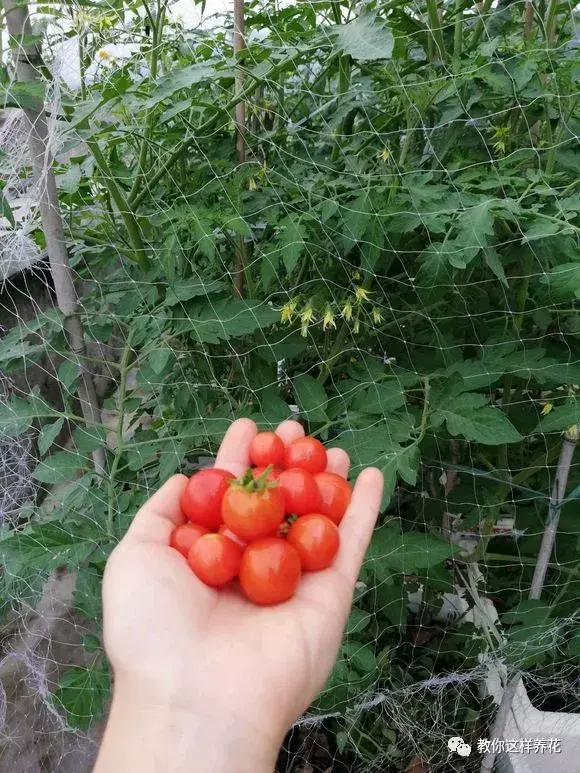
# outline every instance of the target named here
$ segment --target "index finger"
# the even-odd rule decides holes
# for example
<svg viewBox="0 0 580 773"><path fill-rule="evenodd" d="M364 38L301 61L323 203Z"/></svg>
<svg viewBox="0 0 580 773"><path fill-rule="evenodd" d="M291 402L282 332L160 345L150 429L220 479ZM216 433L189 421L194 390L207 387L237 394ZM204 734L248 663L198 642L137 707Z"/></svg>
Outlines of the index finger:
<svg viewBox="0 0 580 773"><path fill-rule="evenodd" d="M231 424L225 434L219 449L216 459L215 466L221 469L225 469L233 474L237 477L242 476L250 464L249 457L249 449L251 441L257 433L257 426L251 419L243 418L235 421Z"/></svg>

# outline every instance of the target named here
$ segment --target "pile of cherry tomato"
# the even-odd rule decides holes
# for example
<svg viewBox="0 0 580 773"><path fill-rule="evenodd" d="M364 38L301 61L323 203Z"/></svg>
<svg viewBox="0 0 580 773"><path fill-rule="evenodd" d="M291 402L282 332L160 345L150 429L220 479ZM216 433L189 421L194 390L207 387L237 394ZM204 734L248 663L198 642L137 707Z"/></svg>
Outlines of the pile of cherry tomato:
<svg viewBox="0 0 580 773"><path fill-rule="evenodd" d="M250 468L238 480L229 472L216 467L195 473L189 480L181 498L181 509L188 522L173 529L170 545L183 554L196 575L208 586L221 588L237 578L244 595L256 604L266 605L279 603L293 597L302 573L321 570L331 565L339 548L339 524L350 502L351 486L341 475L326 471L327 457L323 443L312 437L303 437L286 446L275 432L262 432L255 436L250 447Z"/></svg>

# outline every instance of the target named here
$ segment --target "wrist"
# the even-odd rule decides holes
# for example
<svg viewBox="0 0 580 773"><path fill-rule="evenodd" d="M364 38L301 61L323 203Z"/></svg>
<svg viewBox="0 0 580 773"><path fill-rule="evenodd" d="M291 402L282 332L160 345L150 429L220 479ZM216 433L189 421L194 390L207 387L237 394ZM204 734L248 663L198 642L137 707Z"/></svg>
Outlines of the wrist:
<svg viewBox="0 0 580 773"><path fill-rule="evenodd" d="M137 769L142 773L162 771L166 773L210 773L273 773L284 732L268 728L266 717L264 727L255 727L245 718L211 705L202 706L191 705L191 701L166 703L153 700L127 685L116 684L108 722L95 773Z"/></svg>

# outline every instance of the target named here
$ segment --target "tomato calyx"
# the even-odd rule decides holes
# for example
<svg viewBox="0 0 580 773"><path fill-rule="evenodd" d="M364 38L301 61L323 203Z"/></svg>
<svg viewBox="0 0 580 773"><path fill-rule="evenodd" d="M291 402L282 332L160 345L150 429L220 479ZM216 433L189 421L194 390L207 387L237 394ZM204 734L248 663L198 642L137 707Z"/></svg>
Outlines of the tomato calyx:
<svg viewBox="0 0 580 773"><path fill-rule="evenodd" d="M269 489L276 488L278 484L277 480L268 480L269 475L274 469L274 465L268 465L258 477L254 479L252 467L248 467L245 473L240 478L230 480L228 484L249 492L260 492Z"/></svg>

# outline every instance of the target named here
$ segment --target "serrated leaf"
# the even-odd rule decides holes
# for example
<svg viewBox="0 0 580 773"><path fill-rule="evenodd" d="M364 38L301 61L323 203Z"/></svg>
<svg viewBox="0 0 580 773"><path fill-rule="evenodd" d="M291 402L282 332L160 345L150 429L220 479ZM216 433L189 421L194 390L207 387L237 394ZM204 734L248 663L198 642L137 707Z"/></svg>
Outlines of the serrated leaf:
<svg viewBox="0 0 580 773"><path fill-rule="evenodd" d="M572 398L562 405L554 407L547 415L542 418L535 432L541 432L546 433L563 431L567 430L571 426L580 424L580 400Z"/></svg>
<svg viewBox="0 0 580 773"><path fill-rule="evenodd" d="M334 28L336 31L338 48L347 54L360 61L369 61L391 59L394 43L394 37L389 28L375 21L373 15L366 13L361 13L355 20L345 25L338 25Z"/></svg>
<svg viewBox="0 0 580 773"><path fill-rule="evenodd" d="M305 243L306 230L300 218L294 215L290 215L282 221L280 225L283 228L279 242L282 260L289 277L292 274L304 249Z"/></svg>
<svg viewBox="0 0 580 773"><path fill-rule="evenodd" d="M70 391L80 374L81 368L80 364L71 360L66 360L58 367L58 376L61 383L65 388L66 390Z"/></svg>
<svg viewBox="0 0 580 773"><path fill-rule="evenodd" d="M55 702L66 712L68 725L80 729L86 729L103 716L105 704L109 695L110 685L110 678L108 668L105 661L98 660L96 664L88 668L77 666L67 669L60 678L58 688L54 695Z"/></svg>
<svg viewBox="0 0 580 773"><path fill-rule="evenodd" d="M75 429L72 439L74 447L80 454L89 454L100 447L104 446L106 437L106 431L104 426L80 426Z"/></svg>
<svg viewBox="0 0 580 773"><path fill-rule="evenodd" d="M38 396L31 395L27 401L17 397L14 397L4 403L0 403L0 436L5 437L14 437L25 432L31 425L34 419L39 418L57 418L61 414Z"/></svg>
<svg viewBox="0 0 580 773"><path fill-rule="evenodd" d="M362 239L368 227L371 220L372 213L370 201L367 193L363 193L357 198L341 208L342 219L341 232L346 249L352 248L356 242Z"/></svg>
<svg viewBox="0 0 580 773"><path fill-rule="evenodd" d="M159 375L164 371L167 365L174 354L173 350L167 346L161 346L150 352L148 358L149 364L155 374Z"/></svg>
<svg viewBox="0 0 580 773"><path fill-rule="evenodd" d="M64 565L74 569L101 545L106 543L110 538L95 522L75 523L54 521L45 523L35 523L20 531L10 531L0 539L0 553L3 565L9 567L10 571L21 572L24 566L27 570L31 568L47 571Z"/></svg>
<svg viewBox="0 0 580 773"><path fill-rule="evenodd" d="M300 410L310 422L323 422L328 420L324 409L328 401L328 397L321 383L307 373L297 377L292 380L293 389Z"/></svg>
<svg viewBox="0 0 580 773"><path fill-rule="evenodd" d="M413 532L401 532L399 520L395 520L377 529L374 533L365 563L374 574L379 581L390 577L393 572L407 574L427 570L459 552L459 548L429 533Z"/></svg>
<svg viewBox="0 0 580 773"><path fill-rule="evenodd" d="M393 380L375 384L362 391L357 391L356 396L352 404L352 409L360 412L381 415L386 415L405 405L404 391L401 385Z"/></svg>
<svg viewBox="0 0 580 773"><path fill-rule="evenodd" d="M28 110L37 111L43 103L45 95L44 83L41 80L28 82L13 81L7 86L2 86L2 97L3 107L17 107Z"/></svg>
<svg viewBox="0 0 580 773"><path fill-rule="evenodd" d="M213 303L192 308L184 319L180 319L176 326L176 332L191 332L201 343L216 344L224 340L252 333L259 329L267 327L280 319L279 312L263 301L257 300L231 299L224 299Z"/></svg>
<svg viewBox="0 0 580 773"><path fill-rule="evenodd" d="M580 262L572 262L560 265L556 267L546 275L540 278L540 282L547 285L551 294L560 299L567 299L580 298Z"/></svg>
<svg viewBox="0 0 580 773"><path fill-rule="evenodd" d="M87 566L81 566L78 571L74 597L76 610L90 621L100 621L102 618L102 574L94 567L89 565Z"/></svg>
<svg viewBox="0 0 580 773"><path fill-rule="evenodd" d="M505 272L499 256L496 250L491 247L484 249L484 261L496 277L505 287L509 287Z"/></svg>
<svg viewBox="0 0 580 773"><path fill-rule="evenodd" d="M364 631L373 619L373 615L366 611L356 607L353 607L350 614L346 625L345 632L346 636L352 635Z"/></svg>
<svg viewBox="0 0 580 773"><path fill-rule="evenodd" d="M78 471L88 466L90 460L78 453L70 451L62 451L51 455L42 460L32 472L32 476L38 481L49 484L61 483L74 477Z"/></svg>
<svg viewBox="0 0 580 773"><path fill-rule="evenodd" d="M199 296L205 296L219 292L223 290L226 284L219 280L208 280L188 279L174 284L167 288L164 305L172 306Z"/></svg>
<svg viewBox="0 0 580 773"><path fill-rule="evenodd" d="M38 437L38 449L40 454L44 455L53 443L57 436L60 432L64 424L64 419L62 417L53 423L44 425L41 430Z"/></svg>
<svg viewBox="0 0 580 773"><path fill-rule="evenodd" d="M538 218L531 223L526 229L521 243L528 243L532 241L549 237L559 233L563 231L562 225L546 219L542 219Z"/></svg>
<svg viewBox="0 0 580 773"><path fill-rule="evenodd" d="M386 461L381 468L384 478L384 482L383 495L381 505L381 510L383 510L389 505L397 483L397 474L407 483L412 486L416 485L418 472L420 463L420 451L417 445L413 444L406 446L401 446L397 444L393 446L390 450L386 452Z"/></svg>
<svg viewBox="0 0 580 773"><path fill-rule="evenodd" d="M478 251L488 245L493 234L494 215L492 211L495 202L490 199L462 212L455 223L457 233L454 244L458 254L450 254L449 259L450 264L458 268L464 268L476 256Z"/></svg>
<svg viewBox="0 0 580 773"><path fill-rule="evenodd" d="M434 409L431 418L435 426L445 420L449 433L454 437L460 435L471 441L477 442L487 445L497 445L518 442L523 439L506 415L499 409L489 405L487 397L480 394L466 392L450 399L448 405L441 405Z"/></svg>
<svg viewBox="0 0 580 773"><path fill-rule="evenodd" d="M207 62L202 62L179 69L173 70L167 75L159 79L151 96L146 102L146 106L150 108L155 106L160 102L172 97L176 91L187 88L199 83L207 83L215 81L216 77L232 76L234 74L230 71L222 70L218 73L213 65Z"/></svg>

